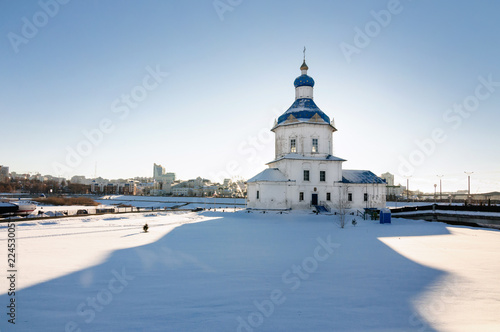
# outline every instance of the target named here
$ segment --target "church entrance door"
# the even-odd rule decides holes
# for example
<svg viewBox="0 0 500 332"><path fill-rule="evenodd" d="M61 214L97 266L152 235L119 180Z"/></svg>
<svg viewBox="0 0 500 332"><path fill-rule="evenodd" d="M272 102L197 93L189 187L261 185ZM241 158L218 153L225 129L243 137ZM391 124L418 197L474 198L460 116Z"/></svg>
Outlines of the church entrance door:
<svg viewBox="0 0 500 332"><path fill-rule="evenodd" d="M318 194L314 193L312 195L312 199L311 204L314 205L318 205Z"/></svg>

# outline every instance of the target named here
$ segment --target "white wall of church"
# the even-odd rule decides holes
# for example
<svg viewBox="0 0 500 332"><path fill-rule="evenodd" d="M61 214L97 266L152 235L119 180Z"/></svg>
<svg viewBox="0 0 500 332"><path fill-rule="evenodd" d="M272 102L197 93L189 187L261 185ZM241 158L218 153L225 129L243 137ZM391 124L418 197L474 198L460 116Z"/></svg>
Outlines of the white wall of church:
<svg viewBox="0 0 500 332"><path fill-rule="evenodd" d="M287 184L282 182L258 182L256 183L248 183L247 190L247 208L254 209L308 209L312 207L312 195L316 193L318 202L324 202L326 205L327 196L327 192L330 192L330 200L334 199L335 192L333 190L333 186L315 186L312 184L305 184L299 185L293 182ZM259 193L257 199L257 190Z"/></svg>
<svg viewBox="0 0 500 332"><path fill-rule="evenodd" d="M338 202L342 193L351 194L352 201L347 201L348 209L354 211L358 210L363 212L365 208L376 208L378 209L385 208L386 204L386 184L366 184L338 183L333 190L335 193L335 199L332 198L332 202L327 202L329 207L334 211L338 208ZM365 193L366 194L366 200L365 201Z"/></svg>
<svg viewBox="0 0 500 332"><path fill-rule="evenodd" d="M341 161L326 161L291 159L283 159L269 164L269 168L277 168L288 178L295 181L299 185L305 185L322 186L331 185L335 182L338 182L342 180L342 172ZM304 170L309 170L309 181L304 180ZM320 172L325 171L325 181L320 181Z"/></svg>
<svg viewBox="0 0 500 332"><path fill-rule="evenodd" d="M333 149L332 134L332 127L324 124L304 123L299 122L294 124L281 125L273 130L275 133L275 149L276 159L292 152L291 140L295 138L295 153L301 154L307 156L323 157L332 154ZM317 139L318 144L317 151L313 153L313 139Z"/></svg>
<svg viewBox="0 0 500 332"><path fill-rule="evenodd" d="M317 195L317 203L326 206L333 212L339 209L340 200L343 200L348 210L355 212L357 210L363 212L365 208L375 208L380 209L385 207L385 194L386 188L385 184L361 184L329 183L322 185L310 183L295 183L293 181L287 184L282 182L273 182L249 183L247 189L247 207L251 209L307 209L312 208L313 195ZM351 194L351 201L348 200L347 194ZM257 200L257 191L259 191L259 197ZM365 201L365 192L367 195Z"/></svg>
<svg viewBox="0 0 500 332"><path fill-rule="evenodd" d="M259 182L255 183L248 183L247 190L247 208L256 209L290 209L292 205L287 199L289 195L288 192L289 184L282 182Z"/></svg>

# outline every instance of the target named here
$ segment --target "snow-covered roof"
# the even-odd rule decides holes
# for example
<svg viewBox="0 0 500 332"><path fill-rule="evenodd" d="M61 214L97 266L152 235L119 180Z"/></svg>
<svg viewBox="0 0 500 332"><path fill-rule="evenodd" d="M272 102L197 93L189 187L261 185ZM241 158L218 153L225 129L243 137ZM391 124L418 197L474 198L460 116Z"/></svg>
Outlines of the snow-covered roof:
<svg viewBox="0 0 500 332"><path fill-rule="evenodd" d="M381 183L386 183L384 179L380 178L370 171L366 170L342 170L342 183L360 183L373 184L378 183L383 184Z"/></svg>
<svg viewBox="0 0 500 332"><path fill-rule="evenodd" d="M286 182L290 181L286 177L279 169L275 168L270 168L261 172L247 181L247 183L254 182Z"/></svg>
<svg viewBox="0 0 500 332"><path fill-rule="evenodd" d="M323 112L319 108L314 102L311 98L299 98L291 105L289 109L278 118L277 124L281 124L287 121L292 114L292 119L296 122L307 122L311 120L317 113L319 118L314 122L319 123L323 123L330 124L330 118Z"/></svg>
<svg viewBox="0 0 500 332"><path fill-rule="evenodd" d="M270 162L266 164L268 164L279 161L284 159L303 160L327 161L347 161L343 159L336 157L332 155L328 155L327 157L313 157L305 156L295 153L290 153L286 155L285 155Z"/></svg>

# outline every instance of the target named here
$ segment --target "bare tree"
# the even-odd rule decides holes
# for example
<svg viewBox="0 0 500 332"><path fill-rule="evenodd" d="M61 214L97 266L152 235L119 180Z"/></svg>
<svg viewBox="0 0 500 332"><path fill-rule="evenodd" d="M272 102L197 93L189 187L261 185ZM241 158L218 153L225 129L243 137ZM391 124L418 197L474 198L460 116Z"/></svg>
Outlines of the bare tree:
<svg viewBox="0 0 500 332"><path fill-rule="evenodd" d="M339 189L339 194L337 199L334 203L333 205L340 218L340 227L343 228L345 227L346 214L347 215L351 207L351 203L348 198L349 198L348 191L349 186L345 185L347 186L340 186Z"/></svg>

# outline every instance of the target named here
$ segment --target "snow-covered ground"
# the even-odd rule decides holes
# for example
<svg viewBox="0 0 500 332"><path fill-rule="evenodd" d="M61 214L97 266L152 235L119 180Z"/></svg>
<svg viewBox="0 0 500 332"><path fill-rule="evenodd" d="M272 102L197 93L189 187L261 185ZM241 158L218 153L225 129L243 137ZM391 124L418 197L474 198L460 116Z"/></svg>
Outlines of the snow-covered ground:
<svg viewBox="0 0 500 332"><path fill-rule="evenodd" d="M142 210L169 210L173 209L192 210L199 208L210 210L219 209L226 211L232 210L233 211L240 209L245 208L245 199L238 198L190 197L172 197L150 196L106 195L94 200L100 205L94 206L77 206L79 205L62 206L46 205L42 203L26 200L24 200L38 206L27 218L33 218L62 216L66 215L71 216L78 215L82 210L91 215L96 214L96 210L103 209L113 208L118 212L132 212L138 210L131 207L138 208ZM8 219L21 219L21 216L12 216Z"/></svg>
<svg viewBox="0 0 500 332"><path fill-rule="evenodd" d="M139 196L117 195L108 195L96 200L100 204L108 205L115 204L126 204L141 208L150 208L159 209L170 208L184 204L190 203L181 207L183 209L192 209L201 208L210 209L217 208L215 209L244 208L247 201L243 198L196 197L173 197L151 196Z"/></svg>
<svg viewBox="0 0 500 332"><path fill-rule="evenodd" d="M500 212L495 212L473 211L465 211L443 210L439 210L439 209L435 211L440 214L449 214L453 215L457 214L459 215L474 216L481 216L500 217ZM398 216L405 215L418 214L427 213L431 213L434 211L430 210L423 210L418 211L414 211L398 212L397 213Z"/></svg>
<svg viewBox="0 0 500 332"><path fill-rule="evenodd" d="M167 197L161 196L141 196L119 195L106 195L101 197L102 200L112 200L135 201L150 201L173 202L196 202L200 203L207 202L213 202L214 200L217 202L231 204L245 204L245 198L236 198L204 197L194 197L172 196Z"/></svg>
<svg viewBox="0 0 500 332"><path fill-rule="evenodd" d="M422 201L407 202L403 201L397 201L399 202L391 201L387 201L385 205L389 208L398 208L407 207L424 206L428 206L434 204L434 202ZM463 203L452 203L452 205L463 205ZM445 205L449 205L449 203L438 203L436 204Z"/></svg>
<svg viewBox="0 0 500 332"><path fill-rule="evenodd" d="M404 207L413 206L430 205L432 203L416 202L411 202L397 201L399 202L391 201L387 201L385 205L389 208L397 207L398 208Z"/></svg>
<svg viewBox="0 0 500 332"><path fill-rule="evenodd" d="M236 213L206 212L200 214L188 212L91 216L45 221L21 221L16 224L17 261L16 326L9 324L5 312L0 319L0 331L390 331L500 331L500 285L497 280L500 273L500 231L489 230L394 218L391 225L358 219L354 227L350 216L346 229L339 228L337 217L304 213L277 214L248 213L241 211ZM3 271L7 271L7 224L0 224L3 235L0 239L1 252L4 259ZM1 278L0 304L5 308L9 300L7 278ZM143 234L142 225L147 222L151 231Z"/></svg>

